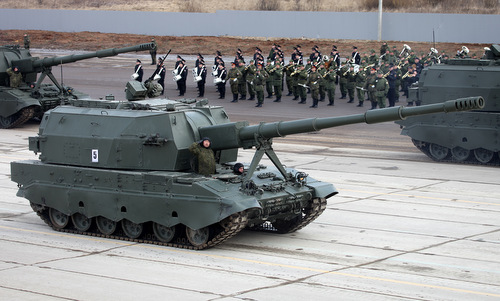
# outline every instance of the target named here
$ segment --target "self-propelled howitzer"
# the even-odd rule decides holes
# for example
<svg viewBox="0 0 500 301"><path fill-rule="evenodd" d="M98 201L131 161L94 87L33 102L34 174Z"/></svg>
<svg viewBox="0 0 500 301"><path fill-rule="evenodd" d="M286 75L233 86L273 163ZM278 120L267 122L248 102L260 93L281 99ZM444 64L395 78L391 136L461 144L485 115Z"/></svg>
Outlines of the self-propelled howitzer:
<svg viewBox="0 0 500 301"><path fill-rule="evenodd" d="M18 45L12 46L0 46L0 128L12 128L20 125L34 117L42 117L43 113L50 109L62 104L67 104L70 100L81 99L86 99L90 96L74 90L70 87L66 87L59 83L52 73L51 68L58 65L70 63L92 58L100 58L118 55L122 53L148 50L154 47L150 42L129 47L105 49L87 53L41 59L36 57L32 57L29 49L21 49ZM17 87L11 87L9 74L6 72L10 67L13 71L16 66L22 75L22 83ZM52 84L42 83L45 78L49 78Z"/></svg>
<svg viewBox="0 0 500 301"><path fill-rule="evenodd" d="M484 101L480 97L464 99L426 106L407 108L398 107L369 111L363 114L339 117L306 119L302 120L251 125L246 122L231 122L222 107L205 105L199 102L194 105L165 100L155 100L156 110L131 110L124 105L119 109L84 108L61 106L45 113L37 137L30 137L30 149L40 154L40 160L11 162L11 178L19 187L18 195L29 200L33 209L48 224L55 230L162 244L195 249L205 249L219 244L245 228L282 233L293 232L309 224L325 210L327 199L338 193L334 186L314 179L303 172L283 166L272 147L272 138L281 136L319 130L325 128L357 123L376 123L403 119L408 116L441 112L465 111L482 107ZM187 148L204 137L210 137L217 164L216 172L209 176L198 175L192 165L193 157ZM239 148L254 148L256 152L246 172L240 175L233 172ZM265 153L275 166L264 166L259 162ZM129 106L140 109L141 103L133 102Z"/></svg>

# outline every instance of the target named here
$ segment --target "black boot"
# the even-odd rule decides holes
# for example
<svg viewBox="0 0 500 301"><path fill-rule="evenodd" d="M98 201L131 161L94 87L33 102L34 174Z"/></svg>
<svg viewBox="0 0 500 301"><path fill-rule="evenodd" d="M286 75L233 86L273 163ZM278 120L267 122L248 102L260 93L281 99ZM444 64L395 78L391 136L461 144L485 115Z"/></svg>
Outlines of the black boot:
<svg viewBox="0 0 500 301"><path fill-rule="evenodd" d="M360 103L356 106L359 107L363 107L363 102L358 102Z"/></svg>
<svg viewBox="0 0 500 301"><path fill-rule="evenodd" d="M272 101L275 102L281 102L281 97L277 97L276 100Z"/></svg>
<svg viewBox="0 0 500 301"><path fill-rule="evenodd" d="M233 94L233 100L230 102L238 102L238 94Z"/></svg>
<svg viewBox="0 0 500 301"><path fill-rule="evenodd" d="M317 108L318 106L318 99L313 99L313 105L309 107L312 108Z"/></svg>
<svg viewBox="0 0 500 301"><path fill-rule="evenodd" d="M301 101L297 103L301 104L305 104L306 103L306 99L301 99Z"/></svg>

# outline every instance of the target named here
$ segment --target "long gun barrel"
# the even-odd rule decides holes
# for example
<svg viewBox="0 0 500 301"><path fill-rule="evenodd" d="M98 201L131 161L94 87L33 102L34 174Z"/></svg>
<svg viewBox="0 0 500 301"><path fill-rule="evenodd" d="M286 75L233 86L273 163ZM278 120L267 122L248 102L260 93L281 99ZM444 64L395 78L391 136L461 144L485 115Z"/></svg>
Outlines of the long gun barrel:
<svg viewBox="0 0 500 301"><path fill-rule="evenodd" d="M434 113L442 113L466 111L480 109L484 107L484 99L478 96L446 101L442 103L412 107L394 107L368 111L363 114L336 117L314 118L291 121L284 121L268 123L263 123L256 125L245 125L240 122L224 124L200 128L200 135L204 137L211 137L214 149L227 149L241 147L247 148L255 146L256 138L261 138L266 139L294 134L318 131L322 129L352 124L359 123L365 123L370 124L391 121L403 120L408 117L418 115ZM230 133L237 133L235 139L231 139ZM221 139L213 139L216 137Z"/></svg>
<svg viewBox="0 0 500 301"><path fill-rule="evenodd" d="M62 64L70 63L91 58L100 58L114 56L123 53L138 51L143 51L153 49L154 44L150 43L146 43L122 48L113 48L100 50L93 52L82 54L76 54L65 56L46 58L41 59L31 58L17 60L13 60L12 63L13 66L19 66L23 73L34 72L39 72L43 67L47 68L48 67L56 66Z"/></svg>

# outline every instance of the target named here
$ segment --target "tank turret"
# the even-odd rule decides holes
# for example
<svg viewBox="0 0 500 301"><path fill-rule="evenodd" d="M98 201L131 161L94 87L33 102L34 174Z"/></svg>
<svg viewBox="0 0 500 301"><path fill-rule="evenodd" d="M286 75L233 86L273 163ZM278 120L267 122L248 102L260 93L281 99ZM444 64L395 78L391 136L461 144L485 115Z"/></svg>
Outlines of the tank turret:
<svg viewBox="0 0 500 301"><path fill-rule="evenodd" d="M203 249L217 245L246 227L280 233L293 232L309 224L325 210L327 199L338 193L334 186L314 179L305 173L283 165L272 147L272 138L356 123L376 123L404 119L411 116L441 112L465 111L484 107L483 98L476 97L411 108L397 107L369 111L365 113L348 116L310 119L250 125L246 122L231 122L221 106L208 106L199 101L193 104L164 100L125 103L114 109L61 106L46 113L41 123L38 136L29 138L30 149L40 154L40 161L20 161L11 163L12 180L18 183L18 196L27 198L40 217L56 230L164 244L170 246ZM217 169L210 175L197 175L189 148L205 137L210 137ZM233 168L236 164L238 148L255 148L255 155L243 174L235 174ZM263 166L260 162L265 153L274 166ZM122 231L117 231L119 223Z"/></svg>
<svg viewBox="0 0 500 301"><path fill-rule="evenodd" d="M423 69L417 83L409 89L409 96L408 101L420 105L425 105L437 103L443 100L479 95L483 97L486 104L484 108L467 112L461 112L450 114L440 114L425 116L417 116L396 122L402 127L402 134L411 137L416 147L432 159L441 162L466 163L500 166L500 85L500 45L495 44L485 48L485 52L482 59L463 58L446 60L441 64L434 64Z"/></svg>
<svg viewBox="0 0 500 301"><path fill-rule="evenodd" d="M28 49L21 49L18 45L12 46L4 46L0 47L0 128L11 128L19 125L34 117L41 117L44 112L61 104L67 104L69 100L83 98L88 98L88 95L76 91L69 87L63 87L56 79L51 72L51 68L58 65L70 63L91 58L100 58L118 55L121 53L141 51L152 49L153 44L148 43L122 48L113 48L82 54L77 54L65 56L39 59L41 58L32 57ZM9 74L8 73L9 68L14 69L14 66L18 68L22 76L22 82L19 86L11 87ZM46 84L42 83L45 78L49 78L52 84Z"/></svg>

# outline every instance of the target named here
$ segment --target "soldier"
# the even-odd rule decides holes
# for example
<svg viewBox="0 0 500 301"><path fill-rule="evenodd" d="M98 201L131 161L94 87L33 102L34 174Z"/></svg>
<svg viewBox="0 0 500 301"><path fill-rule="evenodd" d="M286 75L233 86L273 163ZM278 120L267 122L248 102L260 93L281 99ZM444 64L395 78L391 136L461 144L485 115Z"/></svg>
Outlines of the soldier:
<svg viewBox="0 0 500 301"><path fill-rule="evenodd" d="M300 88L298 85L298 81L300 70L299 66L303 64L296 64L294 70L291 74L291 79L292 91L294 98L291 100L297 100L299 97L299 92Z"/></svg>
<svg viewBox="0 0 500 301"><path fill-rule="evenodd" d="M250 96L248 100L254 100L255 98L254 79L257 68L255 64L254 65L255 60L250 60L250 64L246 67L246 78L247 90Z"/></svg>
<svg viewBox="0 0 500 301"><path fill-rule="evenodd" d="M267 77L269 76L265 70L263 69L263 65L258 63L255 76L253 80L254 80L254 87L258 102L256 106L257 107L262 107L262 105L264 101L264 86L266 82Z"/></svg>
<svg viewBox="0 0 500 301"><path fill-rule="evenodd" d="M209 176L210 174L214 174L216 170L216 163L214 154L211 148L211 142L209 138L205 137L201 141L197 142L193 142L189 148L189 151L194 155L197 160L197 163L194 168L197 168L196 172L205 176Z"/></svg>
<svg viewBox="0 0 500 301"><path fill-rule="evenodd" d="M200 61L203 61L203 65L205 65L204 61L204 57L199 53L197 54L197 58L194 65L195 68L199 66Z"/></svg>
<svg viewBox="0 0 500 301"><path fill-rule="evenodd" d="M389 49L389 47L387 43L387 42L384 41L381 46L380 49L380 54L381 56L385 54L386 54L386 53Z"/></svg>
<svg viewBox="0 0 500 301"><path fill-rule="evenodd" d="M243 77L242 76L241 72L236 68L236 64L237 63L233 62L231 64L231 68L228 72L226 80L228 80L230 84L232 95L233 93L233 100L230 102L238 102L238 84L239 78Z"/></svg>
<svg viewBox="0 0 500 301"><path fill-rule="evenodd" d="M179 74L180 69L179 64L184 61L180 55L177 55L177 56L174 68L174 73L173 71L174 76L180 75ZM179 90L179 84L180 84L178 80L176 80L177 90Z"/></svg>
<svg viewBox="0 0 500 301"><path fill-rule="evenodd" d="M216 77L216 81L217 89L219 93L219 99L224 99L225 97L226 87L225 87L227 75L227 71L224 65L224 63L220 63L217 67L217 72Z"/></svg>
<svg viewBox="0 0 500 301"><path fill-rule="evenodd" d="M354 66L351 65L349 68L349 72L347 74L347 83L346 85L348 93L349 99L348 103L352 103L354 102L354 98L356 83L356 73L354 70Z"/></svg>
<svg viewBox="0 0 500 301"><path fill-rule="evenodd" d="M178 82L179 90L179 95L177 96L184 96L184 95L186 91L186 83L188 71L184 60L182 60L179 62L178 69L179 67L179 72L178 74L182 77L176 82Z"/></svg>
<svg viewBox="0 0 500 301"><path fill-rule="evenodd" d="M298 75L297 82L299 92L299 96L301 100L298 104L302 104L306 103L307 95L307 81L309 74L305 68L305 66L301 64L300 66L299 64L299 69L300 71Z"/></svg>
<svg viewBox="0 0 500 301"><path fill-rule="evenodd" d="M245 100L246 98L247 91L246 86L247 85L246 80L247 69L246 69L244 60L242 59L237 61L238 66L237 68L240 72L241 74L239 79L238 80L238 91L240 95L240 100Z"/></svg>
<svg viewBox="0 0 500 301"><path fill-rule="evenodd" d="M376 100L376 105L378 104L379 108L385 108L386 106L385 100L389 89L389 85L387 81L383 76L383 72L379 70L377 73L377 78L375 82L375 92L374 92Z"/></svg>
<svg viewBox="0 0 500 301"><path fill-rule="evenodd" d="M221 52L217 50L216 53L214 60L214 65L217 66L221 63L224 63Z"/></svg>
<svg viewBox="0 0 500 301"><path fill-rule="evenodd" d="M355 81L357 94L358 102L357 108L358 107L363 107L364 100L365 98L365 89L364 89L366 82L366 73L364 68L360 68L356 75Z"/></svg>
<svg viewBox="0 0 500 301"><path fill-rule="evenodd" d="M353 46L353 51L351 57L351 61L355 64L359 65L361 60L361 57L356 46Z"/></svg>
<svg viewBox="0 0 500 301"><path fill-rule="evenodd" d="M325 73L324 77L326 93L329 101L328 106L332 106L334 105L334 101L336 84L335 83L336 79L336 75L335 68L336 70L335 64L330 64L328 71Z"/></svg>
<svg viewBox="0 0 500 301"><path fill-rule="evenodd" d="M365 84L364 88L368 91L368 97L371 103L371 109L375 109L377 105L377 104L375 96L375 86L377 78L376 74L376 70L375 68L371 68L369 73L371 74L367 75Z"/></svg>
<svg viewBox="0 0 500 301"><path fill-rule="evenodd" d="M388 82L389 86L388 93L387 91L387 96L389 103L389 107L391 107L395 106L396 96L396 84L397 74L394 66L390 64L390 68L389 73L386 78Z"/></svg>
<svg viewBox="0 0 500 301"><path fill-rule="evenodd" d="M369 65L376 66L378 65L379 58L376 54L374 49L371 49L370 51L370 55L367 60L367 62Z"/></svg>
<svg viewBox="0 0 500 301"><path fill-rule="evenodd" d="M19 68L20 67L15 66L12 68L8 68L6 71L6 72L9 76L10 86L12 88L18 88L21 84L23 81L21 72Z"/></svg>
<svg viewBox="0 0 500 301"><path fill-rule="evenodd" d="M292 55L291 54L291 59L295 65L301 64L303 63L302 61L303 59L297 48L297 47L292 48L294 49Z"/></svg>
<svg viewBox="0 0 500 301"><path fill-rule="evenodd" d="M155 38L152 38L151 42L153 45L152 49L149 50L151 57L152 61L151 65L156 65L157 46L157 44L155 40Z"/></svg>
<svg viewBox="0 0 500 301"><path fill-rule="evenodd" d="M30 38L28 34L24 34L24 48L26 49L30 49Z"/></svg>
<svg viewBox="0 0 500 301"><path fill-rule="evenodd" d="M236 52L234 61L237 65L237 68L239 63L239 62L243 62L244 65L244 59L242 54L242 50L238 48Z"/></svg>
<svg viewBox="0 0 500 301"><path fill-rule="evenodd" d="M286 96L290 96L293 95L293 86L292 84L293 80L291 75L295 68L294 63L293 59L289 60L289 64L282 69L284 69L285 81L287 87L288 93Z"/></svg>
<svg viewBox="0 0 500 301"><path fill-rule="evenodd" d="M325 83L324 77L327 71L325 67L325 66L324 62L322 62L317 65L318 67L317 71L320 75L321 76L319 82L319 101L324 101L325 99L325 93L326 87L325 88L326 81Z"/></svg>
<svg viewBox="0 0 500 301"><path fill-rule="evenodd" d="M349 72L350 68L349 69L349 64L346 64L339 69L338 73L339 79L339 83L341 95L341 98L339 99L346 99L347 93L347 76Z"/></svg>
<svg viewBox="0 0 500 301"><path fill-rule="evenodd" d="M141 62L138 58L134 67L134 72L133 76L137 82L142 82L144 72L142 67Z"/></svg>
<svg viewBox="0 0 500 301"><path fill-rule="evenodd" d="M309 107L312 108L316 108L318 107L319 95L319 84L322 79L321 75L317 72L317 67L316 65L312 65L311 69L311 73L309 74L308 81L308 85L311 91L311 95L313 100L313 104Z"/></svg>
<svg viewBox="0 0 500 301"><path fill-rule="evenodd" d="M197 71L196 73L197 77L201 78L201 79L197 81L197 85L198 91L199 92L198 97L204 97L205 87L207 72L206 68L204 64L204 61L201 59L198 63Z"/></svg>
<svg viewBox="0 0 500 301"><path fill-rule="evenodd" d="M158 67L159 69L158 74L160 78L157 80L158 84L160 84L162 88L162 93L161 91L160 95L164 95L165 90L164 83L166 72L166 70L162 60L160 58L158 62Z"/></svg>
<svg viewBox="0 0 500 301"><path fill-rule="evenodd" d="M267 64L265 68L265 70L269 76L266 79L266 88L267 94L268 94L266 98L272 98L273 92L272 72L274 68L274 67L271 60L267 60Z"/></svg>
<svg viewBox="0 0 500 301"><path fill-rule="evenodd" d="M275 64L274 73L273 71L271 75L272 79L272 84L274 89L274 93L276 97L277 98L273 101L276 102L281 102L282 92L282 85L283 71L279 62L280 61L276 61Z"/></svg>

